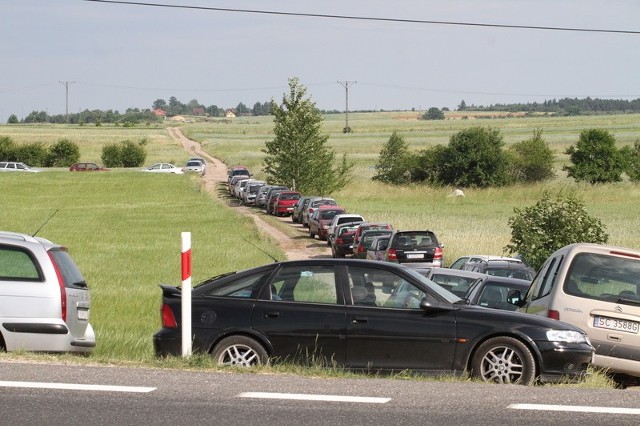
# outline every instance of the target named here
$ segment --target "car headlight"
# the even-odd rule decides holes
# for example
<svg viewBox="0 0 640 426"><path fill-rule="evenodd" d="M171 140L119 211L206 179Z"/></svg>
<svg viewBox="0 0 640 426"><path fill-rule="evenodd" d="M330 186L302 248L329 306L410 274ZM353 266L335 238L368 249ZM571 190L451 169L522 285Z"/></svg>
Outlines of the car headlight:
<svg viewBox="0 0 640 426"><path fill-rule="evenodd" d="M577 331L567 330L547 330L546 335L548 340L554 342L582 343L590 344L588 337L584 334Z"/></svg>

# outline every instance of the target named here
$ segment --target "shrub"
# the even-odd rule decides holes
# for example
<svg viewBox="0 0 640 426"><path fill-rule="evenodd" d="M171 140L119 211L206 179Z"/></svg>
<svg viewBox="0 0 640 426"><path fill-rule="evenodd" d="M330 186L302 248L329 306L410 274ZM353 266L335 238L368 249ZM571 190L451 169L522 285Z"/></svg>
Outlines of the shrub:
<svg viewBox="0 0 640 426"><path fill-rule="evenodd" d="M6 136L0 136L0 161L16 161L15 155L16 145L14 141L10 137Z"/></svg>
<svg viewBox="0 0 640 426"><path fill-rule="evenodd" d="M480 187L501 186L508 183L508 158L502 148L504 144L503 139L498 129L476 126L461 131L451 136L449 145L441 153L441 171L439 178L441 184L459 187Z"/></svg>
<svg viewBox="0 0 640 426"><path fill-rule="evenodd" d="M640 181L640 139L637 139L634 144L633 148L625 147L621 150L623 158L625 159L625 170L631 181L636 183Z"/></svg>
<svg viewBox="0 0 640 426"><path fill-rule="evenodd" d="M532 138L516 143L509 150L510 158L510 174L513 180L517 182L530 183L547 180L555 177L553 166L554 155L549 145L542 137L542 129L535 129Z"/></svg>
<svg viewBox="0 0 640 426"><path fill-rule="evenodd" d="M31 166L45 166L48 160L49 152L43 143L33 143L18 146L15 150L15 155L16 161L23 162Z"/></svg>
<svg viewBox="0 0 640 426"><path fill-rule="evenodd" d="M445 116L444 112L440 109L436 107L430 107L420 118L424 120L444 120Z"/></svg>
<svg viewBox="0 0 640 426"><path fill-rule="evenodd" d="M50 147L45 164L48 167L68 167L79 161L80 155L79 146L67 139L62 139Z"/></svg>
<svg viewBox="0 0 640 426"><path fill-rule="evenodd" d="M147 144L147 139L142 139L138 144L128 140L123 141L117 144L107 145L103 147L101 158L106 167L139 167L143 165L146 158L146 152L143 146Z"/></svg>
<svg viewBox="0 0 640 426"><path fill-rule="evenodd" d="M581 132L579 139L576 146L571 146L566 150L566 154L570 155L570 160L573 166L564 166L563 170L567 171L569 177L573 177L577 182L584 181L592 184L603 183L618 182L622 180L621 175L624 170L624 162L620 151L616 148L614 136L606 130L600 129L589 129Z"/></svg>
<svg viewBox="0 0 640 426"><path fill-rule="evenodd" d="M553 252L569 244L582 242L599 243L607 243L608 237L604 230L604 226L599 220L588 215L582 202L572 195L565 195L560 192L555 200L551 200L549 193L545 191L540 200L534 205L525 209L514 208L515 215L509 218L508 223L511 228L511 239L509 243L504 249L511 254L520 254L525 261L532 267L537 270Z"/></svg>

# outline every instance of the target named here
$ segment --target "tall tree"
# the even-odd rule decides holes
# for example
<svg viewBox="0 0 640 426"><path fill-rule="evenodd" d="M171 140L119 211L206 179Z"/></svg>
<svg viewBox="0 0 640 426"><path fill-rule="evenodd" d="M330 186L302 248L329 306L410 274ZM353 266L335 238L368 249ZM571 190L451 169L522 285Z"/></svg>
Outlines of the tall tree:
<svg viewBox="0 0 640 426"><path fill-rule="evenodd" d="M408 148L408 144L401 135L394 131L389 139L382 148L378 161L375 167L377 171L371 180L376 180L387 183L399 185L409 182L410 178L410 156Z"/></svg>
<svg viewBox="0 0 640 426"><path fill-rule="evenodd" d="M322 115L310 98L306 98L306 89L297 78L289 78L289 93L283 95L281 106L272 99L271 107L274 118L274 139L266 142L264 165L264 170L270 183L278 183L290 186L295 184L296 190L306 194L325 195L342 188L349 182L353 165L344 154L341 162L336 162L336 153L327 145L328 135L321 133Z"/></svg>

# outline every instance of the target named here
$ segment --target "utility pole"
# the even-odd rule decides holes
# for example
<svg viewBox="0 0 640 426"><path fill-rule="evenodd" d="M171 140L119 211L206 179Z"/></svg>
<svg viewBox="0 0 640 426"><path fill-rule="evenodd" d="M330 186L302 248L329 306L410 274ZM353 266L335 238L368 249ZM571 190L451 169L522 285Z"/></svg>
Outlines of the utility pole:
<svg viewBox="0 0 640 426"><path fill-rule="evenodd" d="M357 83L357 81L338 81L338 83L344 87L346 92L346 106L345 111L346 117L345 126L343 130L343 133L350 133L351 131L350 126L349 128L348 117L349 110L348 103L348 97L349 85L352 85Z"/></svg>
<svg viewBox="0 0 640 426"><path fill-rule="evenodd" d="M65 116L68 122L68 108L69 104L68 100L69 96L69 85L75 83L75 81L59 81L59 83L65 86L66 96L66 103Z"/></svg>

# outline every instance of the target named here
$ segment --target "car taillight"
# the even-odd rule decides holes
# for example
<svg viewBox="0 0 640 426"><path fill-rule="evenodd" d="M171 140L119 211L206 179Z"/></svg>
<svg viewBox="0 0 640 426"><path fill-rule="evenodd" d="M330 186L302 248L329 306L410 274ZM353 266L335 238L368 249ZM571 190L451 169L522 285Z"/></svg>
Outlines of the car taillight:
<svg viewBox="0 0 640 426"><path fill-rule="evenodd" d="M165 328L177 328L177 323L172 308L167 304L163 303L161 307L161 314L162 326Z"/></svg>
<svg viewBox="0 0 640 426"><path fill-rule="evenodd" d="M443 255L443 251L441 247L436 247L434 254L434 260L442 260Z"/></svg>
<svg viewBox="0 0 640 426"><path fill-rule="evenodd" d="M358 253L362 253L366 250L364 250L364 246L361 244L359 244L357 248Z"/></svg>
<svg viewBox="0 0 640 426"><path fill-rule="evenodd" d="M391 260L397 260L397 253L396 249L392 248L391 247L388 251L388 259Z"/></svg>
<svg viewBox="0 0 640 426"><path fill-rule="evenodd" d="M548 318L556 320L560 320L560 318L559 311L553 310L549 310L547 316L548 314Z"/></svg>
<svg viewBox="0 0 640 426"><path fill-rule="evenodd" d="M48 255L54 267L55 272L58 280L60 290L61 304L61 317L64 322L66 322L67 316L67 308L66 287L64 278L58 266L54 257L51 252L48 252Z"/></svg>

